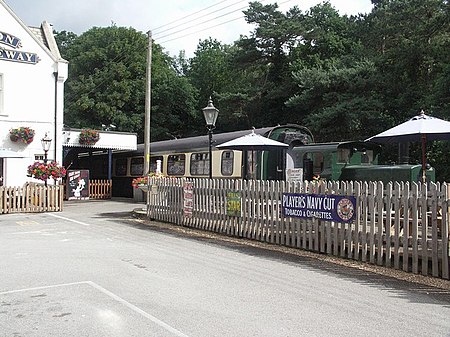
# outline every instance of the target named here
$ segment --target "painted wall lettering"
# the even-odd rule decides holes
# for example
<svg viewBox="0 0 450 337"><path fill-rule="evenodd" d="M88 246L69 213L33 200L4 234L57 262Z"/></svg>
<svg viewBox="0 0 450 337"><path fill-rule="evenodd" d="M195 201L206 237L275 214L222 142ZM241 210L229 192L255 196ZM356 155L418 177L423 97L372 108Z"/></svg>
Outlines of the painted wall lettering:
<svg viewBox="0 0 450 337"><path fill-rule="evenodd" d="M0 31L0 44L4 44L13 48L19 48L21 47L21 43L20 39L10 34L3 32Z"/></svg>
<svg viewBox="0 0 450 337"><path fill-rule="evenodd" d="M17 62L31 64L35 64L40 61L39 57L34 53L24 51L8 49L2 46L1 44L11 47L15 49L22 47L20 39L10 34L4 32L0 32L0 56L0 60L3 60Z"/></svg>
<svg viewBox="0 0 450 337"><path fill-rule="evenodd" d="M35 64L39 61L39 57L34 53L25 52L14 50L4 49L0 49L0 59L24 63Z"/></svg>

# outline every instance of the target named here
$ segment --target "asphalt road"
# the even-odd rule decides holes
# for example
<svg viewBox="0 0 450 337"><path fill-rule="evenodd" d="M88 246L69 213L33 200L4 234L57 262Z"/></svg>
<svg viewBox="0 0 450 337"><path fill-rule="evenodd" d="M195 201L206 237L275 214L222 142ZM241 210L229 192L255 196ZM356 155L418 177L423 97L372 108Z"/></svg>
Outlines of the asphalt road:
<svg viewBox="0 0 450 337"><path fill-rule="evenodd" d="M306 257L285 254L208 237L193 236L152 225L144 225L134 218L131 211L140 205L121 201L66 202L64 212L54 213L0 215L0 337L43 336L105 337L126 336L407 336L450 336L450 291L411 283Z"/></svg>

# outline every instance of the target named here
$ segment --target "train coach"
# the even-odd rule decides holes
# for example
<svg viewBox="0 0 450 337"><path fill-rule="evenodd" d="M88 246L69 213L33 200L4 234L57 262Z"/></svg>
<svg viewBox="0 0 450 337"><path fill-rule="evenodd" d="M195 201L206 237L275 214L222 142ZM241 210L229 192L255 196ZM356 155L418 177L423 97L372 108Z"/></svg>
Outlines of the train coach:
<svg viewBox="0 0 450 337"><path fill-rule="evenodd" d="M221 178L275 180L311 180L318 179L352 181L420 181L421 173L421 166L408 164L396 165L379 165L378 160L381 149L380 145L368 142L351 141L347 142L315 143L312 133L306 128L295 124L253 129L256 134L287 144L289 148L249 153L245 151L219 149L215 146L251 133L252 130L247 130L214 134L212 156L212 178ZM156 172L157 162L161 162L161 172L165 177L209 178L209 137L201 136L153 142L150 146L150 172ZM132 180L144 175L144 144L139 144L136 151L118 151L113 153L112 165L113 197L133 197ZM107 155L103 153L92 153L78 158L77 168L89 169L91 179L107 179ZM434 181L434 168L428 168L426 173L429 181Z"/></svg>
<svg viewBox="0 0 450 337"><path fill-rule="evenodd" d="M258 151L251 154L242 151L222 149L218 150L215 146L251 133L252 130L239 131L214 134L213 139L212 162L212 178L238 178L272 180L285 180L285 172L287 163L285 150ZM164 176L171 177L209 178L209 136L200 136L152 142L150 146L150 172L156 172L157 160L161 163L161 172ZM112 173L113 187L113 196L122 197L132 197L133 193L131 182L135 178L144 175L144 144L139 144L136 151L114 152L113 157ZM256 134L287 144L291 147L307 144L313 142L313 136L307 128L293 124L254 129ZM79 166L90 170L90 174L93 179L106 179L105 155L79 157L78 162Z"/></svg>

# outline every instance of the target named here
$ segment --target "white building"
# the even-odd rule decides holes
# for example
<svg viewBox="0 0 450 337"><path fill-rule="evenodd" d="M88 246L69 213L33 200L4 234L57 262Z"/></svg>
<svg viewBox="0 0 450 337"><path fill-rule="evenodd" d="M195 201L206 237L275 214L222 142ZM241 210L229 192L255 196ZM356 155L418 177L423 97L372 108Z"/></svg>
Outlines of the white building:
<svg viewBox="0 0 450 337"><path fill-rule="evenodd" d="M27 167L36 160L43 160L44 152L40 140L47 134L52 140L48 155L49 159L62 163L63 133L63 102L64 84L68 74L68 62L61 57L52 32L52 28L46 21L38 28L28 27L21 21L4 1L0 0L0 148L17 152L24 158L0 158L0 184L7 186L20 186L33 179L27 176ZM10 138L9 129L27 127L35 131L34 140L29 144L21 142L13 142ZM7 153L2 155L0 150L0 157L8 157Z"/></svg>

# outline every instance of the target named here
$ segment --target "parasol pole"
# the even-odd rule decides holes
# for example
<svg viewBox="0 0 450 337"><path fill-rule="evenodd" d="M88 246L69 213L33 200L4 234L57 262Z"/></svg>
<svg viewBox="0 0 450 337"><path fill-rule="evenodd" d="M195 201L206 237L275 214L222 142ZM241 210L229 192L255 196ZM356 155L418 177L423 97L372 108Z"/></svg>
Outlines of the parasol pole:
<svg viewBox="0 0 450 337"><path fill-rule="evenodd" d="M422 134L421 136L422 152L422 182L425 183L426 183L426 134Z"/></svg>

